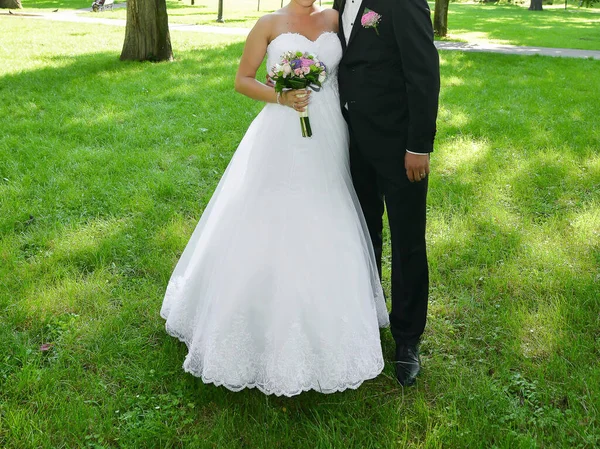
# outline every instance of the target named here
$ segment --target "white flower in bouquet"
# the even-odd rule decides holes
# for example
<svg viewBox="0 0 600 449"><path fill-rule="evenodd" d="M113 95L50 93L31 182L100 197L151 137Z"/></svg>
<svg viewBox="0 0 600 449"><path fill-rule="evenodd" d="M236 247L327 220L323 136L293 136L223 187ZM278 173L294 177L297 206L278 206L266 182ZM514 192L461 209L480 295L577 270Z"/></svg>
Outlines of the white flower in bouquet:
<svg viewBox="0 0 600 449"><path fill-rule="evenodd" d="M292 69L290 64L289 63L285 63L282 65L283 75L285 77L289 76L292 72Z"/></svg>

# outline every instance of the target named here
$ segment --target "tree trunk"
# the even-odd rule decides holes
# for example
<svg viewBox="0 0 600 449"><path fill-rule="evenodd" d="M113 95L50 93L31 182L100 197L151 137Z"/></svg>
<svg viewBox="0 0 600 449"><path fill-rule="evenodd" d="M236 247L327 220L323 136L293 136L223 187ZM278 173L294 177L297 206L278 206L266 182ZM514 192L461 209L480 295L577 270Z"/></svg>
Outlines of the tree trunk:
<svg viewBox="0 0 600 449"><path fill-rule="evenodd" d="M542 4L542 0L531 0L529 10L535 11L539 11L543 10Z"/></svg>
<svg viewBox="0 0 600 449"><path fill-rule="evenodd" d="M224 23L223 14L223 0L219 0L218 5L218 16L216 20L219 23Z"/></svg>
<svg viewBox="0 0 600 449"><path fill-rule="evenodd" d="M22 9L21 0L0 0L0 8L11 9Z"/></svg>
<svg viewBox="0 0 600 449"><path fill-rule="evenodd" d="M168 25L168 19L165 0L127 0L127 16L125 38L120 60L152 61L171 61L173 57Z"/></svg>
<svg viewBox="0 0 600 449"><path fill-rule="evenodd" d="M435 0L434 13L434 21L433 26L435 34L440 37L445 37L447 34L447 21L448 12L449 0Z"/></svg>

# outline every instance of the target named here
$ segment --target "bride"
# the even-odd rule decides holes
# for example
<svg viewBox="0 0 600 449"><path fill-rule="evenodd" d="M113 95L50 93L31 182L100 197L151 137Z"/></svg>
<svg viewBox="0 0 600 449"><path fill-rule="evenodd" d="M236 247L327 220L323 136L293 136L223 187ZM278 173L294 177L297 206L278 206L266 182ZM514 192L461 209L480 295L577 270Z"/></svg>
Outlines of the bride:
<svg viewBox="0 0 600 449"><path fill-rule="evenodd" d="M337 66L343 52L337 35L338 11L317 9L313 0L291 0L287 7L261 18L248 36L235 83L237 92L267 104L247 131L202 216L169 281L161 311L168 333L184 342L189 350L182 368L207 383L219 384L233 391L255 387L266 394L292 396L311 389L325 393L357 388L364 381L378 376L384 365L378 330L389 322L368 231L351 181L348 156L348 132L341 113L337 87ZM320 91L290 90L278 96L273 89L254 79L266 53L268 67L272 67L286 51L310 51L326 64L328 77ZM302 138L298 113L309 107L313 137Z"/></svg>

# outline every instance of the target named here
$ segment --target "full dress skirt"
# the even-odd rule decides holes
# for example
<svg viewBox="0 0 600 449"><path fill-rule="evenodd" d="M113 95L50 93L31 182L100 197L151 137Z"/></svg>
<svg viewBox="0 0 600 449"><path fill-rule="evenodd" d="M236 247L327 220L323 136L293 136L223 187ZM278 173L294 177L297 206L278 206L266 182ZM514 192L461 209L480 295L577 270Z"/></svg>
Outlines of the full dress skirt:
<svg viewBox="0 0 600 449"><path fill-rule="evenodd" d="M250 126L229 164L187 245L170 279L160 313L165 320L167 332L184 342L189 350L182 368L206 382L224 386L233 391L255 387L267 394L292 396L310 389L329 393L357 387L364 381L379 375L384 365L378 328L388 325L388 316L367 228L352 183L349 169L347 128L340 111L336 72L341 53L339 41L335 33L324 33L314 42L299 34L285 33L276 38L268 47L268 65L274 64L286 50L313 51L327 66L329 76L320 92L313 92L309 110L313 134L311 138L302 138L298 115L294 110L275 104L267 104Z"/></svg>

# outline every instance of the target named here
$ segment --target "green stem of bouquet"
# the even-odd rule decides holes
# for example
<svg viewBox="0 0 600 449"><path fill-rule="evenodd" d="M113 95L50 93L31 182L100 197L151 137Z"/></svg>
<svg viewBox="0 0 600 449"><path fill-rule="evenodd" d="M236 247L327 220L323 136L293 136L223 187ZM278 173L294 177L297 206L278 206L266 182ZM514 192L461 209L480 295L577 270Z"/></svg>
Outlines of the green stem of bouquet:
<svg viewBox="0 0 600 449"><path fill-rule="evenodd" d="M311 137L312 135L312 130L310 124L309 118L307 117L300 117L301 128L303 137Z"/></svg>

